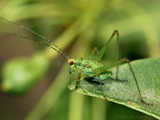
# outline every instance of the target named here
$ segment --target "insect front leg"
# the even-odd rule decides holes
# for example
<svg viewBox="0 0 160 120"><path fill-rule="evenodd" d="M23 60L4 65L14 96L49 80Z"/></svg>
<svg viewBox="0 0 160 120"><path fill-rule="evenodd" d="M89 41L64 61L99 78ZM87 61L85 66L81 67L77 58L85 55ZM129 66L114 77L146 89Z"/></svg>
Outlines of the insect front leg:
<svg viewBox="0 0 160 120"><path fill-rule="evenodd" d="M76 79L76 81L75 88L71 91L73 91L77 90L79 81L81 77L81 72L79 70L78 75Z"/></svg>

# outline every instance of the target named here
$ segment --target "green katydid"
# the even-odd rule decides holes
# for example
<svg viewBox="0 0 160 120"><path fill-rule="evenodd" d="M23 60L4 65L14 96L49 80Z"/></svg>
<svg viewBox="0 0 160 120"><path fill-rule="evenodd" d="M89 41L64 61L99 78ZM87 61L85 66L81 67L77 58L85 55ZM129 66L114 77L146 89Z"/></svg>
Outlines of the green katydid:
<svg viewBox="0 0 160 120"><path fill-rule="evenodd" d="M69 68L68 69L70 74L77 70L79 71L78 76L76 81L75 90L78 88L78 84L81 77L81 72L85 75L89 77L93 78L102 85L103 84L102 81L109 78L114 79L112 76L112 72L109 70L113 65L106 66L101 64L100 61L106 50L108 46L113 39L116 34L117 37L117 55L116 72L116 76L115 80L117 80L117 82L125 82L125 80L120 80L118 75L119 69L119 64L123 63L123 62L127 63L129 67L136 84L137 89L139 94L140 100L143 104L147 105L151 105L153 104L146 103L143 99L142 95L141 94L140 88L138 84L137 79L135 75L134 71L131 65L129 60L125 58L119 61L119 34L118 30L114 30L114 31L110 38L102 49L101 48L99 52L98 53L96 48L94 49L93 54L88 60L72 58L67 57L63 51L63 50L59 48L56 44L53 43L49 40L43 36L24 26L0 17L0 19L1 19L16 25L23 29L24 29L31 32L36 35L45 40L47 42L40 42L37 40L18 34L11 33L1 32L0 33L7 34L27 39L32 39L30 40L36 41L43 45L47 46L51 48L57 52L64 57L64 58L68 64ZM106 101L108 101L106 96L104 94L102 89L102 94L104 97Z"/></svg>

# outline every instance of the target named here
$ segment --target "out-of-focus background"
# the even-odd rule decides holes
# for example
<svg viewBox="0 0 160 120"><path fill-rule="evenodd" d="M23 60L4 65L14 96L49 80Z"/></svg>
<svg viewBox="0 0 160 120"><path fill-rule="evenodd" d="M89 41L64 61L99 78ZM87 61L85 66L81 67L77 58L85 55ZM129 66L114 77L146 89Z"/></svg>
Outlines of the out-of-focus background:
<svg viewBox="0 0 160 120"><path fill-rule="evenodd" d="M18 37L8 34L0 34L0 68L1 72L0 109L0 120L20 120L24 119L31 120L136 120L153 120L154 118L121 105L110 102L106 103L105 100L82 95L75 92L71 92L67 87L70 83L76 79L76 73L70 76L64 58L62 57L53 50L40 44L46 43L47 41L20 27L10 22L0 19L0 32L8 32L26 36L41 42L34 42L30 40ZM120 45L120 59L125 57L131 60L155 57L159 57L160 53L160 7L159 9L160 1L158 0L76 0L16 0L12 1L8 0L0 0L0 16L23 25L33 30L49 39L55 43L70 57L87 59L92 52L94 47L102 48L115 29L119 30L120 36L119 47ZM114 38L101 61L104 64L111 64L116 62L116 40Z"/></svg>

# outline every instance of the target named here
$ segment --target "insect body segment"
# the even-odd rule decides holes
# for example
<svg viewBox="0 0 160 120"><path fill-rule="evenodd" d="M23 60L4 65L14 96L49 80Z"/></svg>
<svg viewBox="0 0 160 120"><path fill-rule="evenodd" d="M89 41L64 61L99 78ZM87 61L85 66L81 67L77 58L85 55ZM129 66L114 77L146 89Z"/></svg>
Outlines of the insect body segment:
<svg viewBox="0 0 160 120"><path fill-rule="evenodd" d="M85 75L90 76L95 76L99 73L96 71L95 70L102 67L104 66L98 62L89 60L77 59L72 59L74 58L70 59L68 57L67 61L69 66L69 72L71 73L75 71L76 69L84 73Z"/></svg>
<svg viewBox="0 0 160 120"><path fill-rule="evenodd" d="M103 65L95 61L85 60L79 59L75 60L78 62L76 64L77 66L76 65L77 69L78 69L84 73L85 75L90 76L94 76L95 75L94 70L95 69L96 69L103 66Z"/></svg>

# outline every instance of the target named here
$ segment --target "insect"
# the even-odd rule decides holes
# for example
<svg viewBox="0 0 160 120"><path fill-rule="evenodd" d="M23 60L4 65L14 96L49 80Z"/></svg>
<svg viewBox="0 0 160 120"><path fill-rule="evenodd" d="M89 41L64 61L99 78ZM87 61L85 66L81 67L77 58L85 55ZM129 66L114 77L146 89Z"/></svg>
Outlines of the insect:
<svg viewBox="0 0 160 120"><path fill-rule="evenodd" d="M128 64L130 70L135 81L137 89L139 94L140 100L143 104L148 105L152 105L150 104L145 102L141 94L140 88L138 84L137 79L135 75L134 71L131 65L129 60L125 58L119 61L119 34L118 30L114 30L113 33L110 38L107 42L104 47L102 47L99 51L95 48L91 57L87 60L85 60L81 58L80 59L72 58L67 57L63 50L61 49L55 44L43 36L24 26L11 21L4 18L0 17L2 20L9 22L18 26L21 28L33 33L34 34L40 37L46 41L47 42L40 42L37 40L18 34L11 33L1 32L0 33L7 34L27 39L31 39L31 40L36 41L42 44L51 48L60 54L65 59L68 64L68 70L71 75L75 70L79 70L78 75L76 80L75 91L78 87L78 84L81 77L81 73L82 73L87 76L96 79L102 86L102 82L101 81L108 78L112 78L112 72L108 69L114 65L112 65L110 66L101 64L100 61L110 43L113 39L115 35L117 38L117 55L116 72L116 76L115 80L117 80L117 82L124 82L124 80L119 79L119 65L124 62ZM106 96L105 96L103 92L102 93L102 94L107 102L108 101Z"/></svg>

